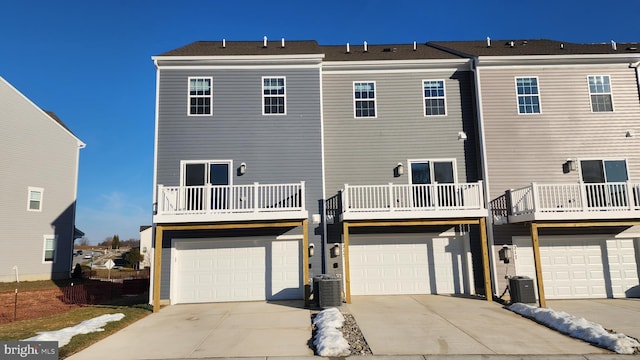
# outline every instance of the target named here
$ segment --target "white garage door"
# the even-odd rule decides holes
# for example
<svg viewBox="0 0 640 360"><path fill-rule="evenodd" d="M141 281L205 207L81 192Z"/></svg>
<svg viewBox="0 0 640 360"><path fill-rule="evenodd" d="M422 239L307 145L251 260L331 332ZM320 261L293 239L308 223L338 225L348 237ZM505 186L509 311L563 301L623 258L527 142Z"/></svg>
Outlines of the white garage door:
<svg viewBox="0 0 640 360"><path fill-rule="evenodd" d="M638 285L638 271L633 239L610 239L603 235L587 235L585 236L548 236L540 237L540 253L544 284L545 298L550 299L626 297L625 292L631 288ZM516 248L516 274L528 276L535 279L535 269L530 237L513 237Z"/></svg>
<svg viewBox="0 0 640 360"><path fill-rule="evenodd" d="M470 255L467 251L467 237L431 237L427 234L416 235L412 234L355 235L350 238L349 253L351 288L351 295L431 294L469 293L469 280L471 276L468 264L470 264Z"/></svg>
<svg viewBox="0 0 640 360"><path fill-rule="evenodd" d="M268 300L300 298L302 294L299 260L300 254L299 240L278 241L269 239L252 240L232 239L188 239L183 240L174 240L174 248L172 276L172 298L174 303L188 303L211 302Z"/></svg>

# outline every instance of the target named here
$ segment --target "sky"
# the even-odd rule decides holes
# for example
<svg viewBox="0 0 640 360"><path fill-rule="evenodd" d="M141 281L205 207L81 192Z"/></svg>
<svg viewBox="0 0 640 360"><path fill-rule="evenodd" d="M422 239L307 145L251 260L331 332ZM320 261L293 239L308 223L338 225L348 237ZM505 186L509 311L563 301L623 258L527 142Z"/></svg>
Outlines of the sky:
<svg viewBox="0 0 640 360"><path fill-rule="evenodd" d="M271 39L316 40L322 45L361 44L392 44L433 41L499 39L510 40L547 38L569 42L599 43L614 40L618 42L640 42L636 11L629 0L610 0L605 3L588 0L580 2L549 0L530 1L496 0L475 1L381 0L267 1L159 0L22 0L0 2L0 75L42 109L53 111L87 146L81 149L76 224L93 244L117 233L121 239L139 238L139 226L152 224L153 159L155 106L155 70L151 57L196 41L205 40L244 40L261 41L264 35Z"/></svg>

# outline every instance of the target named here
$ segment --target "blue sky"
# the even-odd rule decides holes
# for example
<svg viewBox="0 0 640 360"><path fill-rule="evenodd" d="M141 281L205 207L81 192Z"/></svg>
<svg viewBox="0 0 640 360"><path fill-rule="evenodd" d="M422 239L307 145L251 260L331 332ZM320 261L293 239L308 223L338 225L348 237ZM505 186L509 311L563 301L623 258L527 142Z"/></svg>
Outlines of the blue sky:
<svg viewBox="0 0 640 360"><path fill-rule="evenodd" d="M54 111L87 146L81 153L76 224L94 244L116 233L121 239L138 238L139 225L151 224L155 93L155 71L151 56L200 40L261 40L266 34L270 39L317 40L321 45L358 44L367 41L371 44L405 43L445 40L512 39L548 38L570 42L639 42L636 10L628 0L610 0L605 3L588 0L580 2L491 0L485 1L364 0L354 1L236 1L58 0L3 1L0 5L0 75L43 109Z"/></svg>

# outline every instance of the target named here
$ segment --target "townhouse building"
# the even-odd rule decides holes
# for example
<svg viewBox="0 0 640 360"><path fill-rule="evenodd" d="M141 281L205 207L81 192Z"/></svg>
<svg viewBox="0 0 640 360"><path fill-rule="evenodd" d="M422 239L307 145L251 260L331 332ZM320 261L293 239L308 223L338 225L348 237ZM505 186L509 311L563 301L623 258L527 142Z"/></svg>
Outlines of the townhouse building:
<svg viewBox="0 0 640 360"><path fill-rule="evenodd" d="M197 42L153 57L157 70L156 132L155 136L153 301L156 308L162 303L295 299L309 298L312 277L326 273L342 279L345 302L358 295L415 294L471 294L490 300L506 290L508 276L527 275L537 280L537 293L543 306L545 298L638 296L640 202L640 183L633 182L640 170L638 64L640 54L633 44L572 44L549 40L436 42L381 45L319 45L314 41L267 41L258 42Z"/></svg>
<svg viewBox="0 0 640 360"><path fill-rule="evenodd" d="M0 195L2 202L0 209L0 226L2 250L0 254L0 282L29 281L68 278L71 273L74 240L85 235L75 227L75 216L80 150L86 145L52 112L44 111L0 76Z"/></svg>
<svg viewBox="0 0 640 360"><path fill-rule="evenodd" d="M525 275L537 279L537 292L542 306L545 299L626 297L639 296L638 279L640 256L637 226L640 222L640 157L638 136L640 113L638 70L640 55L636 44L577 44L548 40L490 40L482 41L429 43L433 46L473 60L477 98L478 119L483 152L483 176L493 215L490 230L496 262L493 269L499 293L506 287L505 275Z"/></svg>

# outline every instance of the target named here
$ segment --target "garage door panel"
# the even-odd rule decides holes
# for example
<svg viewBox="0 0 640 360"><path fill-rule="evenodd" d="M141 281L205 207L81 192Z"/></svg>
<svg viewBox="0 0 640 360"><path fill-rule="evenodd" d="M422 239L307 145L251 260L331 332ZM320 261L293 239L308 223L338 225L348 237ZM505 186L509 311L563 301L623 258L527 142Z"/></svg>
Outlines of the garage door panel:
<svg viewBox="0 0 640 360"><path fill-rule="evenodd" d="M441 238L431 237L426 234L417 235L413 234L393 234L386 238L381 235L366 235L352 236L349 247L351 291L352 295L372 295L446 293L461 292L464 287L463 283L465 279L462 261L463 257L455 252L463 252L464 246L462 237ZM454 276L453 268L456 268L456 276ZM457 280L461 284L454 284Z"/></svg>
<svg viewBox="0 0 640 360"><path fill-rule="evenodd" d="M574 298L605 298L609 296L620 297L626 296L624 292L638 283L638 268L636 264L636 256L632 239L608 239L606 235L582 235L578 236L540 236L540 252L546 298L551 299ZM514 237L514 243L516 247L516 274L529 276L535 279L535 270L530 238L520 237Z"/></svg>
<svg viewBox="0 0 640 360"><path fill-rule="evenodd" d="M300 254L300 240L281 241L263 238L259 240L237 239L202 239L174 240L175 252L175 259L172 277L173 296L177 303L244 301L299 298L302 292L299 262Z"/></svg>

